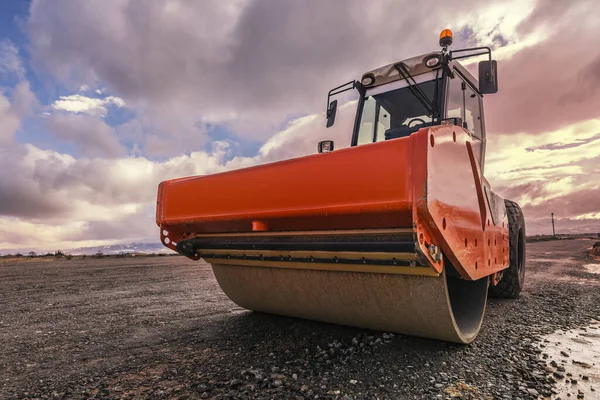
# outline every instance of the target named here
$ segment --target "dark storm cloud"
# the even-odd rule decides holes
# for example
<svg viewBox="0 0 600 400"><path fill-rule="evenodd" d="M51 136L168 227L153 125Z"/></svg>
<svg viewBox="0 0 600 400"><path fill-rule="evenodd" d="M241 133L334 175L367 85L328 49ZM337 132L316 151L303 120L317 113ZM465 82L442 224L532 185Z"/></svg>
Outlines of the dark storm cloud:
<svg viewBox="0 0 600 400"><path fill-rule="evenodd" d="M105 215L94 215L97 211L109 213L116 209L115 216L127 205L141 205L154 204L158 183L163 180L184 176L212 173L225 169L223 157L226 149L215 149L212 154L201 152L173 159L163 163L152 162L145 158L135 157L119 159L99 158L76 158L51 151L43 151L33 146L14 145L10 147L0 147L0 170L5 171L0 180L0 217L17 217L29 220L52 222L68 222L79 218L84 220L105 219Z"/></svg>
<svg viewBox="0 0 600 400"><path fill-rule="evenodd" d="M205 146L206 131L200 127L206 122L226 124L237 134L265 140L292 117L321 111L324 96L328 89L360 75L363 71L402 58L437 48L435 31L444 27L417 21L448 21L471 10L476 2L415 3L386 0L378 3L357 1L297 1L199 2L122 0L105 3L62 0L57 2L33 1L26 28L32 43L32 58L40 71L48 72L74 87L93 79L101 80L133 107L144 108L141 114L146 130L146 151L152 153L189 151ZM592 94L600 81L597 53L589 50L596 47L596 29L593 17L600 12L600 3L590 0L570 1L540 1L532 13L518 28L523 36L547 27L548 37L542 42L499 62L500 92L486 98L488 129L492 132L541 132L600 115L600 97ZM457 45L477 45L475 33L470 25L457 28ZM493 42L502 48L508 41L492 28Z"/></svg>
<svg viewBox="0 0 600 400"><path fill-rule="evenodd" d="M54 153L43 153L38 150L31 151L23 147L14 146L0 150L0 168L11 173L5 173L0 180L0 216L18 217L38 221L68 221L77 211L77 206L83 203L108 206L138 201L148 201L152 194L137 190L134 181L120 179L113 174L116 168L108 169L109 161L103 160L68 160ZM138 182L139 188L147 189L149 181Z"/></svg>
<svg viewBox="0 0 600 400"><path fill-rule="evenodd" d="M39 164L35 163L31 164L27 163L25 159L27 152L22 148L2 147L0 151L0 170L3 171L0 181L0 216L11 216L35 219L39 218L56 217L67 214L70 207L56 192L45 190L43 181L38 180L34 176Z"/></svg>
<svg viewBox="0 0 600 400"><path fill-rule="evenodd" d="M584 214L593 213L598 213L598 199L600 199L600 188L592 188L575 191L570 193L546 200L538 204L527 204L523 206L523 211L526 217L539 218L548 215L552 212L562 217L571 218ZM600 228L600 220L598 222Z"/></svg>
<svg viewBox="0 0 600 400"><path fill-rule="evenodd" d="M595 95L600 86L600 81L596 67L599 62L596 39L596 19L600 12L600 2L593 0L569 1L540 1L530 16L520 24L519 31L523 34L531 33L541 28L546 29L547 36L542 42L520 51L511 58L498 62L499 90L497 94L486 97L486 123L488 131L506 133L526 132L531 134L558 129L577 122L600 117L600 96Z"/></svg>
<svg viewBox="0 0 600 400"><path fill-rule="evenodd" d="M189 136L198 122L225 123L239 134L265 139L292 117L321 111L323 100L328 90L373 67L437 48L437 30L444 27L416 21L449 21L472 7L476 1L438 3L431 0L418 3L387 0L377 3L358 1L254 1L236 3L215 1L189 2L140 1L83 2L82 1L33 1L27 26L32 44L32 57L39 71L48 72L75 87L93 78L99 79L131 106L144 108L155 137L169 137L182 132ZM186 142L165 140L153 148L166 150L170 146L185 149ZM189 140L187 146L194 146L196 140Z"/></svg>

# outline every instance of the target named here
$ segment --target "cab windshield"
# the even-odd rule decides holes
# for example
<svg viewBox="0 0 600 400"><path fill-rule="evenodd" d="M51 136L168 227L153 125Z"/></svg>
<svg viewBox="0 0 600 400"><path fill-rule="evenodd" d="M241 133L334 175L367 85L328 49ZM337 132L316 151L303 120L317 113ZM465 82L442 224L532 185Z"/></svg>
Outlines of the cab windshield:
<svg viewBox="0 0 600 400"><path fill-rule="evenodd" d="M411 88L405 80L401 80L367 90L365 96L358 130L357 145L371 143L395 138L408 136L422 127L432 125L432 113L414 93L415 87ZM441 96L435 96L435 92L441 88L441 79L429 74L415 78L417 85L432 104L435 109L440 110L436 100Z"/></svg>

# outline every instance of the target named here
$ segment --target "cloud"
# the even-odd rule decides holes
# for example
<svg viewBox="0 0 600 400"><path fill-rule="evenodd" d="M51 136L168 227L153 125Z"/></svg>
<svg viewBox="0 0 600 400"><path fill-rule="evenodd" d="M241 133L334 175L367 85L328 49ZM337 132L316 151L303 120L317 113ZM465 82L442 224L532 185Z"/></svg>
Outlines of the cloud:
<svg viewBox="0 0 600 400"><path fill-rule="evenodd" d="M143 239L158 240L157 228L154 222L156 193L159 181L183 176L198 175L225 170L224 162L225 146L211 154L199 152L186 156L175 157L160 163L141 157L113 159L97 159L77 158L49 150L43 150L31 145L15 145L11 148L0 148L0 169L14 171L0 181L0 249L11 249L29 247L37 249L58 248L62 249L101 244L107 241L139 240Z"/></svg>
<svg viewBox="0 0 600 400"><path fill-rule="evenodd" d="M569 176L577 185L591 185L596 183L594 179L590 179L595 173L600 172L600 163L594 163L600 153L600 142L595 134L588 132L598 132L600 128L600 119L592 119L553 131L539 133L535 135L525 134L494 134L488 136L488 141L486 159L486 174L491 182L498 182L503 186L512 186L537 181L556 182L560 176Z"/></svg>
<svg viewBox="0 0 600 400"><path fill-rule="evenodd" d="M139 114L146 131L144 148L156 154L174 155L182 151L194 151L206 145L206 124L223 125L240 137L265 141L292 119L322 111L324 98L328 90L377 66L437 48L437 34L445 25L417 24L413 21L454 21L478 3L474 0L439 4L432 0L417 4L385 0L375 7L365 7L363 1L314 1L308 8L303 1L276 2L258 1L152 2L133 0L109 2L101 6L92 2L64 1L33 1L26 31L31 41L32 59L38 70L77 87L82 83L99 82L121 98Z"/></svg>
<svg viewBox="0 0 600 400"><path fill-rule="evenodd" d="M52 109L60 111L65 111L75 113L83 113L93 115L105 116L108 113L107 106L124 107L125 103L120 97L110 96L101 99L99 98L92 98L78 94L73 94L75 95L62 96L52 104Z"/></svg>
<svg viewBox="0 0 600 400"><path fill-rule="evenodd" d="M23 81L18 83L15 87L12 92L12 103L15 113L21 118L25 116L29 115L40 105L36 96L32 91L30 85L28 81Z"/></svg>
<svg viewBox="0 0 600 400"><path fill-rule="evenodd" d="M216 149L211 155L205 152L196 152L186 156L175 157L163 162L154 162L143 157L131 157L114 159L100 158L78 158L51 150L43 150L29 144L15 146L0 149L0 168L17 172L6 176L0 182L0 215L46 221L87 218L106 220L112 220L113 216L108 210L128 212L134 212L144 205L155 200L158 183L163 180L183 176L217 172L225 169L224 160L226 145Z"/></svg>
<svg viewBox="0 0 600 400"><path fill-rule="evenodd" d="M495 34L492 38L492 41L500 47L503 47L508 45L509 43L507 39L501 34L497 33L499 34Z"/></svg>
<svg viewBox="0 0 600 400"><path fill-rule="evenodd" d="M546 144L539 146L526 148L526 151L530 152L540 150L556 150L573 148L581 146L595 141L600 140L600 133L590 137L583 139L576 139L570 142L564 143L563 142Z"/></svg>
<svg viewBox="0 0 600 400"><path fill-rule="evenodd" d="M521 134L494 135L488 138L486 175L495 191L504 197L516 201L522 206L529 231L531 226L531 233L548 233L546 221L553 211L556 218L562 218L564 228L568 226L570 231L600 231L600 206L597 200L600 196L600 184L595 177L600 175L600 141L597 134L588 133L600 131L600 119L581 122L555 131L539 133L535 135Z"/></svg>
<svg viewBox="0 0 600 400"><path fill-rule="evenodd" d="M334 129L325 130L324 101L328 90L374 67L437 48L437 33L448 26L457 34L455 45L477 44L493 46L500 68L500 92L485 98L489 142L485 173L497 192L520 203L526 214L529 234L545 232L550 211L566 230L591 230L598 226L597 185L593 177L600 176L598 96L600 58L594 51L597 4L590 1L568 2L517 1L489 3L466 1L406 3L386 0L368 8L359 0L306 3L302 1L276 2L238 0L232 3L209 1L204 2L119 0L107 3L33 0L26 26L32 63L40 77L46 76L76 93L52 104L58 112L44 118L54 136L77 147L80 158L28 145L2 152L0 166L18 172L0 182L0 226L11 226L12 232L0 230L0 247L49 244L66 248L137 237L157 239L153 210L158 181L177 177L208 174L315 153L318 140L335 139L336 148L348 147L356 102L340 107ZM27 100L0 96L0 141L12 138L19 127ZM239 137L265 142L255 156L232 158L233 140L209 143L207 125L223 127ZM120 107L115 101L84 96L92 88L113 94L135 112L135 118L115 129L99 118L110 107ZM135 143L129 155L122 143Z"/></svg>
<svg viewBox="0 0 600 400"><path fill-rule="evenodd" d="M126 154L125 148L120 144L117 136L113 128L108 125L101 119L97 117L86 115L66 114L68 115L52 115L47 118L47 125L49 130L58 138L62 140L75 145L82 155L93 157L118 157Z"/></svg>
<svg viewBox="0 0 600 400"><path fill-rule="evenodd" d="M226 141L215 142L210 152L200 151L178 156L159 162L144 157L98 158L79 158L49 150L43 150L31 145L16 145L11 148L0 149L0 169L16 171L0 181L0 222L18 227L12 236L6 231L4 238L0 229L0 248L22 248L28 246L65 248L96 244L89 241L140 239L157 239L154 218L156 193L159 182L177 177L210 174L315 153L317 142L326 139L335 140L337 149L348 146L356 101L339 107L336 125L326 130L324 113L292 120L287 127L265 143L254 157L230 157L231 144ZM67 115L59 118L82 118L81 125L92 126L88 116Z"/></svg>
<svg viewBox="0 0 600 400"><path fill-rule="evenodd" d="M77 158L49 150L42 150L32 145L20 146L0 151L0 169L16 171L0 181L0 224L9 224L13 233L0 231L0 248L71 248L120 241L157 240L157 228L154 223L155 198L158 182L168 179L217 173L316 153L317 141L329 139L335 141L337 149L348 147L356 101L340 106L335 126L326 130L324 113L295 119L265 143L254 157L230 157L231 145L228 141L215 142L210 151L199 151L158 162L141 156L113 158ZM590 141L577 148L528 152L524 149L531 140L542 146L555 140L557 132L548 132L535 138L506 135L496 138L511 144L499 145L496 140L489 143L488 178L497 192L507 198L518 201L524 209L529 234L547 233L547 219L552 211L560 222L561 232L592 232L600 230L600 210L595 200L600 196L600 184L585 178L589 176L600 176L599 143ZM582 132L596 127L597 121L572 127L569 132L576 141L586 136ZM530 154L529 160L523 154Z"/></svg>
<svg viewBox="0 0 600 400"><path fill-rule="evenodd" d="M20 119L15 112L8 99L0 94L0 121L3 121L0 125L0 146L5 145L12 142L15 132L19 129L20 125Z"/></svg>
<svg viewBox="0 0 600 400"><path fill-rule="evenodd" d="M600 210L598 206L598 200L600 197L600 185L596 185L598 186L587 189L570 191L566 194L551 198L545 201L537 203L530 203L523 206L524 214L534 219L541 218L549 216L552 212L556 215L565 218L575 218L581 215L590 214L600 214ZM600 232L600 220L597 220L597 228Z"/></svg>
<svg viewBox="0 0 600 400"><path fill-rule="evenodd" d="M5 171L13 171L13 173L5 173L0 181L0 215L21 218L30 218L59 217L66 214L69 210L69 203L59 198L57 192L47 191L43 181L37 179L38 171L45 166L50 167L60 161L61 166L75 161L70 157L63 156L54 160L47 157L38 157L44 153L33 153L24 147L13 145L0 147L0 170Z"/></svg>
<svg viewBox="0 0 600 400"><path fill-rule="evenodd" d="M600 88L600 58L596 52L589 50L597 47L595 33L600 13L600 2L583 0L572 2L550 1L539 2L531 15L520 24L518 30L522 35L536 30L543 33L543 39L537 44L515 54L511 58L498 62L499 86L499 93L485 97L486 109L486 121L489 131L497 133L512 133L525 132L532 134L559 129L580 121L600 117L600 97L595 95Z"/></svg>
<svg viewBox="0 0 600 400"><path fill-rule="evenodd" d="M6 39L2 39L0 42L0 74L9 74L14 75L20 80L24 79L25 75L25 69L20 58L18 49L10 40Z"/></svg>
<svg viewBox="0 0 600 400"><path fill-rule="evenodd" d="M0 93L0 146L5 146L13 142L15 133L20 129L22 118L28 115L39 105L35 94L31 91L30 86L28 81L20 81L11 91L11 101Z"/></svg>

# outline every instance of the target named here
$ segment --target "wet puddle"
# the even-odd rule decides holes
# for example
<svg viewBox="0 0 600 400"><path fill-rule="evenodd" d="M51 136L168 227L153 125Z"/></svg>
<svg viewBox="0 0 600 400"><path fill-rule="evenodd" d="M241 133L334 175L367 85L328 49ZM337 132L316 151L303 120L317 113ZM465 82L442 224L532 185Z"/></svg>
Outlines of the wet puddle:
<svg viewBox="0 0 600 400"><path fill-rule="evenodd" d="M579 260L571 258L566 259L560 258L540 258L530 257L527 262L549 263L565 267L555 271L551 279L585 285L593 284L597 286L598 282L593 277L582 275L578 275L576 272L586 272L592 274L596 274L600 275L600 263L592 263L584 264ZM600 394L597 398L600 400ZM574 274L568 272L575 272Z"/></svg>
<svg viewBox="0 0 600 400"><path fill-rule="evenodd" d="M586 270L588 272L596 274L600 274L600 264L588 264L584 265L584 267Z"/></svg>
<svg viewBox="0 0 600 400"><path fill-rule="evenodd" d="M600 399L600 320L585 327L565 331L561 330L546 336L540 346L547 365L547 371L552 375L556 382L555 393L549 398L554 399Z"/></svg>

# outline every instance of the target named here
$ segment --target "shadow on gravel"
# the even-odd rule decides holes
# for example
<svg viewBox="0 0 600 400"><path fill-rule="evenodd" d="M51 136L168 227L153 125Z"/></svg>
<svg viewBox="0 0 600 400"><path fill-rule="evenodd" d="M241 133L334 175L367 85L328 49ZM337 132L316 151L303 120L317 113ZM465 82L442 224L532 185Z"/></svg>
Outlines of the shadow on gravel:
<svg viewBox="0 0 600 400"><path fill-rule="evenodd" d="M124 380L122 375L108 386L135 387L143 383L155 389L164 383L163 393L170 393L171 388L197 393L203 398L293 398L297 395L307 398L341 398L346 393L352 398L401 398L405 396L420 398L433 398L458 393L465 399L500 398L504 395L528 398L534 393L550 393L551 388L544 373L544 363L534 345L541 335L556 329L576 326L594 315L595 300L584 286L547 285L530 286L518 299L510 300L490 298L481 334L471 345L461 345L426 339L385 333L331 324L246 311L238 311L209 320L190 321L194 327L171 330L159 354L143 361L149 368L131 376L132 380ZM161 366L161 374L154 373L156 366ZM147 381L154 374L154 380Z"/></svg>
<svg viewBox="0 0 600 400"><path fill-rule="evenodd" d="M291 317L281 316L251 311L247 311L230 318L225 322L220 322L213 328L205 325L202 329L208 329L218 333L221 338L228 338L237 340L245 345L265 345L276 347L283 344L286 350L290 345L297 346L305 342L308 346L320 342L325 343L335 340L351 340L357 336L367 336L383 337L384 332L346 326ZM393 347L397 350L416 352L427 350L436 351L442 349L446 351L450 349L462 349L466 346L435 340L402 335L387 334L388 336L396 338Z"/></svg>
<svg viewBox="0 0 600 400"><path fill-rule="evenodd" d="M427 398L434 393L439 393L451 383L467 379L472 370L465 362L456 363L456 359L472 352L472 347L439 341L367 330L338 325L252 312L239 312L227 318L203 322L201 328L170 332L168 349L163 350L160 360L165 370L160 378L178 382L177 386L182 385L210 398L293 398L297 395L313 398L317 394L322 398L340 398L345 393L364 393L356 398L395 398L399 395L420 392ZM475 398L484 398L476 387L465 384L464 389L475 393ZM110 385L133 386L133 382L118 380ZM460 370L454 370L455 363ZM260 394L256 390L267 391Z"/></svg>

